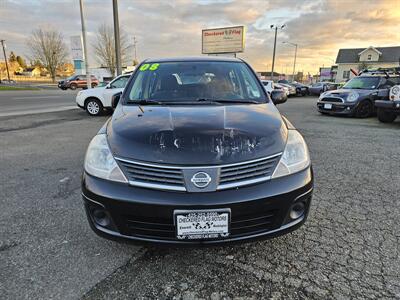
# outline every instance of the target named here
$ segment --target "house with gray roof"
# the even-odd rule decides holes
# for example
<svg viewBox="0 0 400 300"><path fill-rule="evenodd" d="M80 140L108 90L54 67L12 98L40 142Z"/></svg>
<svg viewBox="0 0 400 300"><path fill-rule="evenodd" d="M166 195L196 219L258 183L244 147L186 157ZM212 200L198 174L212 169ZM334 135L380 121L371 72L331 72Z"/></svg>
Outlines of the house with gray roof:
<svg viewBox="0 0 400 300"><path fill-rule="evenodd" d="M390 47L375 47L371 46L366 48L340 49L336 59L337 69L336 82L341 82L350 79L355 76L351 71L352 70L358 72L367 68L388 68L400 66L400 46Z"/></svg>

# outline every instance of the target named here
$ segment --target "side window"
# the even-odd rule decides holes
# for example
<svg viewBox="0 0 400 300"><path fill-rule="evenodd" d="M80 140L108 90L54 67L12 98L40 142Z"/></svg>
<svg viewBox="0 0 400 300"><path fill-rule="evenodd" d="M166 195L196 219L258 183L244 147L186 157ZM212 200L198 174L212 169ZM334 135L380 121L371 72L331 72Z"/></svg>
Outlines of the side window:
<svg viewBox="0 0 400 300"><path fill-rule="evenodd" d="M129 99L132 100L138 100L143 99L144 95L143 94L143 88L147 88L146 87L145 81L147 81L146 76L147 72L139 72L134 81L132 88L130 92Z"/></svg>
<svg viewBox="0 0 400 300"><path fill-rule="evenodd" d="M246 88L246 93L248 98L251 99L257 98L261 97L260 92L256 85L256 80L253 80L252 76L253 76L247 68L241 68L241 71L240 69L242 79Z"/></svg>
<svg viewBox="0 0 400 300"><path fill-rule="evenodd" d="M124 88L129 78L130 77L121 77L111 83L111 88Z"/></svg>
<svg viewBox="0 0 400 300"><path fill-rule="evenodd" d="M343 71L343 79L349 79L350 77L350 71Z"/></svg>

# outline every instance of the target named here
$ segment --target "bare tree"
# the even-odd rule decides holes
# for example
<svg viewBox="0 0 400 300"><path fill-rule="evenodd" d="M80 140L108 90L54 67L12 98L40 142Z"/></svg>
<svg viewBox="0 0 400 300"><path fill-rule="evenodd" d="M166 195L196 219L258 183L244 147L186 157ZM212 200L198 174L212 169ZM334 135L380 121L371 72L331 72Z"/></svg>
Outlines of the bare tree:
<svg viewBox="0 0 400 300"><path fill-rule="evenodd" d="M98 62L107 68L113 76L115 76L116 68L116 59L115 44L113 28L105 24L101 24L98 29L96 36L96 41L93 45ZM129 42L127 34L123 31L120 32L121 56L121 62L123 65L127 63L129 56L129 51L132 46Z"/></svg>
<svg viewBox="0 0 400 300"><path fill-rule="evenodd" d="M33 31L27 43L32 55L32 59L40 62L48 71L54 83L56 75L56 70L60 65L64 63L66 58L68 54L66 45L64 42L63 37L61 33L55 30L44 30L40 28Z"/></svg>

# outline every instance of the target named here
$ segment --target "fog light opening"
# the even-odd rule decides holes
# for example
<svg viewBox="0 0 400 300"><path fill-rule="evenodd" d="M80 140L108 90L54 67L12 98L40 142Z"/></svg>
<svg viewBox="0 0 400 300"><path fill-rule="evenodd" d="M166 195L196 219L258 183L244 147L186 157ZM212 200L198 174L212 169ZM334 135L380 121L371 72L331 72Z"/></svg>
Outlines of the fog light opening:
<svg viewBox="0 0 400 300"><path fill-rule="evenodd" d="M107 213L104 209L100 208L95 208L94 210L93 208L92 214L94 221L99 225L103 227L106 227L110 225L110 219Z"/></svg>
<svg viewBox="0 0 400 300"><path fill-rule="evenodd" d="M297 202L292 206L289 217L293 220L297 219L303 216L305 211L305 203L301 201L299 202Z"/></svg>

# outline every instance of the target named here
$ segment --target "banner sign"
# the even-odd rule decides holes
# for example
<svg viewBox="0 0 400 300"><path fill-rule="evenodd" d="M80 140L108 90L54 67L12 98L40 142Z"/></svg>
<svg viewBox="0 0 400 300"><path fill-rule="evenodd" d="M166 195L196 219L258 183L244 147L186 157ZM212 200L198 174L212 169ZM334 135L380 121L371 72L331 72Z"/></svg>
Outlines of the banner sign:
<svg viewBox="0 0 400 300"><path fill-rule="evenodd" d="M71 51L72 59L75 60L84 60L83 49L82 41L81 36L72 36L70 37L71 47Z"/></svg>

